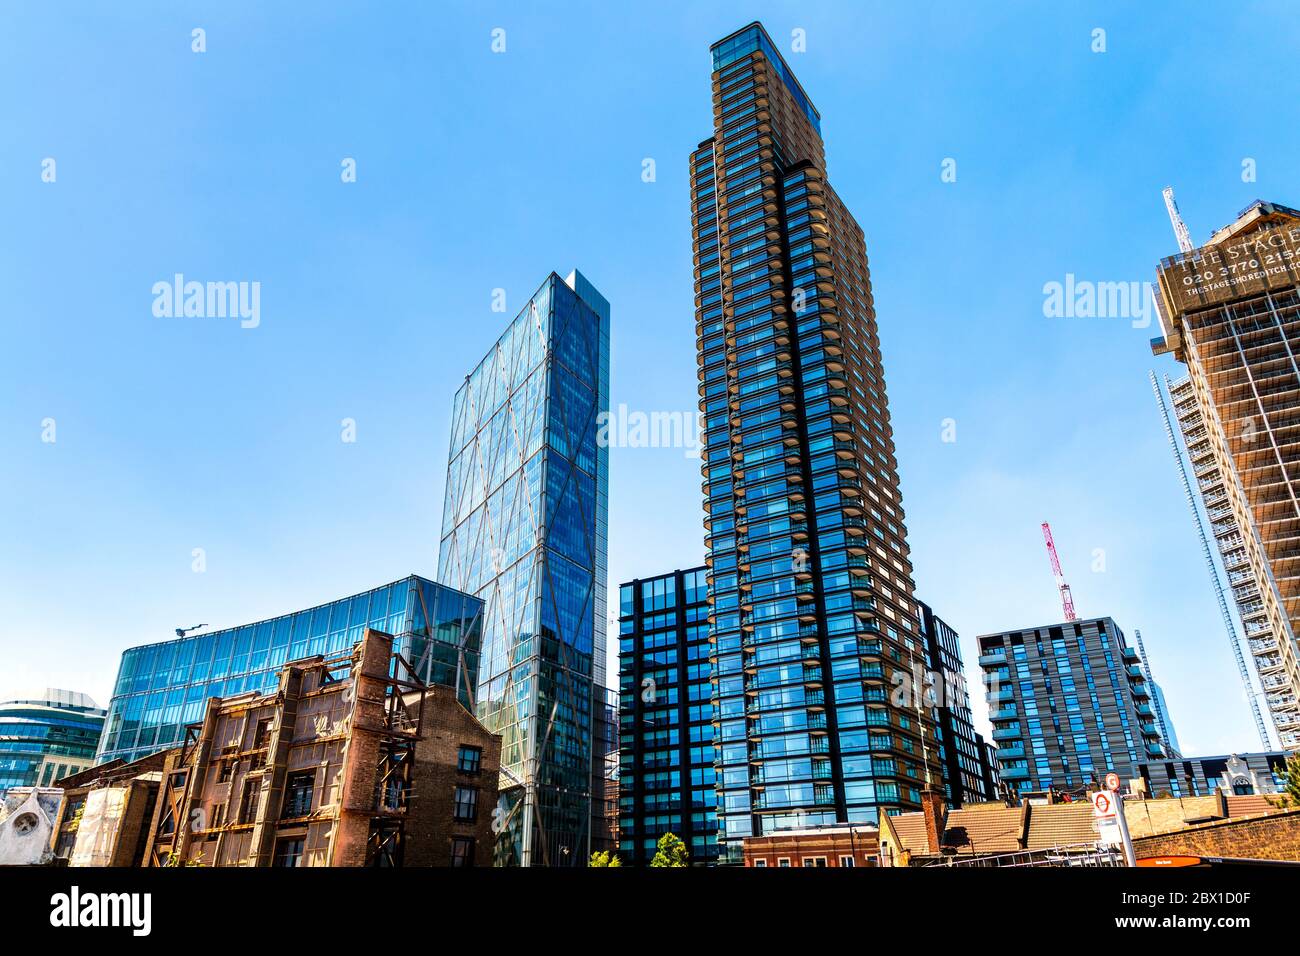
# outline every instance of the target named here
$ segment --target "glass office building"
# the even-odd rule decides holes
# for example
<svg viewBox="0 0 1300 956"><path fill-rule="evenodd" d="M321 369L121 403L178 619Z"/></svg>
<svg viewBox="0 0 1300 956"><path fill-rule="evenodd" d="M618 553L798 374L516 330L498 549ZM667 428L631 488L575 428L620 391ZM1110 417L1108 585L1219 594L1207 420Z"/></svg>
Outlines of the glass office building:
<svg viewBox="0 0 1300 956"><path fill-rule="evenodd" d="M1057 790L1081 795L1113 770L1125 781L1139 775L1139 764L1166 756L1139 655L1111 618L1097 618L979 636L978 644L1001 781L1021 793Z"/></svg>
<svg viewBox="0 0 1300 956"><path fill-rule="evenodd" d="M358 643L367 627L393 634L396 652L401 653L425 682L457 687L462 702L468 707L478 662L482 606L480 600L413 574L397 582L309 609L250 624L129 649L123 654L98 756L98 763L117 758L129 761L180 744L187 724L202 722L208 697L230 697L246 692L271 693L278 687L278 671L286 662L311 656L337 654Z"/></svg>
<svg viewBox="0 0 1300 956"><path fill-rule="evenodd" d="M477 715L492 732L503 734L501 795L497 861L500 865L585 865L592 844L593 782L604 770L594 766L594 713L605 703L607 446L597 440L600 413L608 409L609 303L575 270L566 281L551 273L455 394L439 566L440 579L481 597L485 603L482 658L476 692Z"/></svg>
<svg viewBox="0 0 1300 956"><path fill-rule="evenodd" d="M619 853L623 863L643 867L654 856L658 839L668 831L680 837L687 846L692 864L709 864L718 858L716 778L707 589L707 568L699 567L646 579L638 579L620 586L620 680Z"/></svg>
<svg viewBox="0 0 1300 956"><path fill-rule="evenodd" d="M37 696L0 703L0 796L13 787L52 786L56 780L93 765L106 713L86 694L56 689L47 689Z"/></svg>
<svg viewBox="0 0 1300 956"><path fill-rule="evenodd" d="M763 28L756 22L712 46L713 135L696 149L691 159L699 389L705 421L706 564L710 568L718 709L724 859L738 862L741 839L789 827L877 820L878 813L919 808L922 788L940 781L932 718L910 693L899 703L891 696L896 675L924 671L927 654L920 634L863 232L828 182L818 113Z"/></svg>

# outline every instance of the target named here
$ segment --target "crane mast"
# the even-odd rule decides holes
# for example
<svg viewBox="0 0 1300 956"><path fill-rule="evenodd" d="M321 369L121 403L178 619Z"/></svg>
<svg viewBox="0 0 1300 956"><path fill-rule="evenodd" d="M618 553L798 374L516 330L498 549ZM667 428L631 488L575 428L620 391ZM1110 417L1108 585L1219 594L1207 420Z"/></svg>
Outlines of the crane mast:
<svg viewBox="0 0 1300 956"><path fill-rule="evenodd" d="M1179 211L1172 187L1165 187L1162 192L1168 214L1180 247L1180 251L1184 253L1193 251L1194 247L1189 231Z"/></svg>
<svg viewBox="0 0 1300 956"><path fill-rule="evenodd" d="M1068 584L1065 580L1054 543L1049 523L1043 522L1041 526L1053 572L1061 598L1065 622L1074 622L1077 618L1071 592Z"/></svg>

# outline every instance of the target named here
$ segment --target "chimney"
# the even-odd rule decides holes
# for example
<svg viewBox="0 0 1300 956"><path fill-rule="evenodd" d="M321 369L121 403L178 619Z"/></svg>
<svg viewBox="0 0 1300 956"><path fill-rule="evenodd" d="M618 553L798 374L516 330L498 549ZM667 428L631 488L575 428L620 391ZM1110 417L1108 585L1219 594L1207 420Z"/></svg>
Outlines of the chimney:
<svg viewBox="0 0 1300 956"><path fill-rule="evenodd" d="M944 829L944 807L942 793L935 789L926 789L921 794L922 812L925 820L927 850L929 854L938 855L941 851L941 840Z"/></svg>

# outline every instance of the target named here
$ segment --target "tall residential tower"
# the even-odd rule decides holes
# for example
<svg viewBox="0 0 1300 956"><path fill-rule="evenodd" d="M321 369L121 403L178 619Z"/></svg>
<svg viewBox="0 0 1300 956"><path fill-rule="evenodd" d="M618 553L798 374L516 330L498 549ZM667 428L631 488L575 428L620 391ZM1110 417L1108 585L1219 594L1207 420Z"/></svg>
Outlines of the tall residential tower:
<svg viewBox="0 0 1300 956"><path fill-rule="evenodd" d="M1157 355L1168 351L1187 366L1191 397L1204 427L1188 434L1188 452L1211 520L1273 722L1284 749L1300 750L1300 654L1295 637L1300 623L1300 336L1300 211L1257 200L1201 247L1162 260L1158 273L1160 314L1165 335L1151 344ZM1179 410L1180 423L1196 420L1191 410ZM1218 488L1205 483L1217 477Z"/></svg>
<svg viewBox="0 0 1300 956"><path fill-rule="evenodd" d="M720 809L724 861L737 862L742 839L788 827L875 820L879 812L919 807L922 788L941 785L932 720L916 694L896 694L896 683L925 670L926 652L918 624L863 232L828 183L819 115L764 28L755 22L712 46L713 134L691 154L692 198L700 406L705 418L704 494L718 729Z"/></svg>
<svg viewBox="0 0 1300 956"><path fill-rule="evenodd" d="M1079 794L1114 770L1124 781L1136 777L1141 763L1167 757L1139 655L1111 618L1095 618L979 636L978 643L1001 780L1019 791L1065 790Z"/></svg>

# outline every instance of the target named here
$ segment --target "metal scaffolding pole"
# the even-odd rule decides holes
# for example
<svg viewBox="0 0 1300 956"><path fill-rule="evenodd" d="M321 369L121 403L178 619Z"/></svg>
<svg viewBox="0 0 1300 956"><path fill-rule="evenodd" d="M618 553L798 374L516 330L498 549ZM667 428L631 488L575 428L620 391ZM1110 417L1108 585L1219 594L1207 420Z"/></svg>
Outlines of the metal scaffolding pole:
<svg viewBox="0 0 1300 956"><path fill-rule="evenodd" d="M1261 742L1265 751L1272 750L1267 726L1260 710L1256 693L1252 684L1238 635L1226 601L1223 584L1213 558L1203 521L1192 490L1187 470L1187 466L1175 435L1167 403L1154 371L1149 371L1149 377L1162 417L1168 440L1175 458L1188 505L1192 513L1207 568L1210 574L1222 618L1234 655L1241 680L1252 711Z"/></svg>

